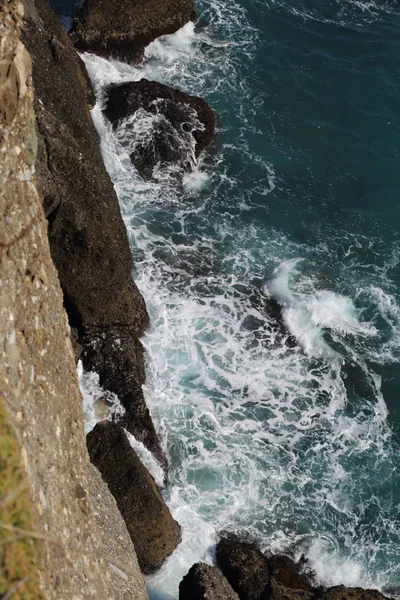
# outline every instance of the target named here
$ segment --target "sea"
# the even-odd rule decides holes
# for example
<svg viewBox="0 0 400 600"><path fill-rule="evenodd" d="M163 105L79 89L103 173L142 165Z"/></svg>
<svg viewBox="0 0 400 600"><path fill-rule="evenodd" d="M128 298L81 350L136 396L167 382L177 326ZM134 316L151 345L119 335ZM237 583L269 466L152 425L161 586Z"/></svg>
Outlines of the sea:
<svg viewBox="0 0 400 600"><path fill-rule="evenodd" d="M372 587L400 597L400 2L396 0L196 0L197 20L147 46L142 64L134 66L82 54L98 98L92 116L100 137L105 164L116 187L135 262L135 279L147 303L152 323L143 340L146 351L146 399L170 462L169 485L162 491L172 513L182 526L182 542L161 569L147 580L150 600L175 600L182 575L198 560L214 563L215 545L221 532L232 531L256 539L263 550L306 559L319 584ZM143 181L128 159L139 140L151 140L154 116L143 111L113 130L101 112L106 85L144 78L164 83L205 99L217 114L216 139L196 161L192 136L181 135L193 168L177 185L179 165L155 168L152 181ZM93 404L102 394L95 374L81 373L88 429L96 422ZM53 5L67 28L75 7L63 0L53 0ZM158 482L163 482L159 467L132 438Z"/></svg>

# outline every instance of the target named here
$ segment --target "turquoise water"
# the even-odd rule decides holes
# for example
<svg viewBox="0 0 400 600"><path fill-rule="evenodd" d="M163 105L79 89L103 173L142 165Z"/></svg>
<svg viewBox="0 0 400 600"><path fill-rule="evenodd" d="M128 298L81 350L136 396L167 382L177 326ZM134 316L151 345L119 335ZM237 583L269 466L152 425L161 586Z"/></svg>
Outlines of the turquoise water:
<svg viewBox="0 0 400 600"><path fill-rule="evenodd" d="M400 588L399 373L400 347L400 171L398 166L400 149L400 7L397 1L317 0L242 0L203 0L198 3L199 22L149 45L141 68L84 55L100 103L92 113L101 136L105 161L116 187L135 256L137 280L151 313L152 326L145 338L148 377L146 396L172 465L166 499L183 528L183 543L148 584L152 597L176 597L179 580L195 560L213 560L213 549L220 529L250 532L268 550L305 554L321 583ZM155 182L142 182L100 112L103 85L143 77L158 80L205 98L218 114L218 129L214 143L179 190L162 171ZM272 297L281 304L284 327L279 328L262 301ZM135 135L146 134L140 121L135 123Z"/></svg>

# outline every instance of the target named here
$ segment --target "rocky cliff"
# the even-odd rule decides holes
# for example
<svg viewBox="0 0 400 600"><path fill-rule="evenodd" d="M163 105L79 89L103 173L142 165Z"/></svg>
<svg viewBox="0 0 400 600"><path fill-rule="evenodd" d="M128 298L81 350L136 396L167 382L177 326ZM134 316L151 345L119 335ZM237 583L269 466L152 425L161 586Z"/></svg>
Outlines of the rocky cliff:
<svg viewBox="0 0 400 600"><path fill-rule="evenodd" d="M56 146L58 129L63 129L63 122L56 123L48 112L46 121L40 111L46 112L44 100L36 100L37 116L34 110L31 58L21 40L23 7L20 1L13 0L0 4L0 344L0 400L6 409L1 421L1 482L10 482L0 488L1 531L10 534L2 537L0 548L0 577L2 597L64 600L138 597L144 599L146 595L132 545L127 547L136 588L127 589L129 578L102 542L101 525L94 515L88 482L89 463L84 435L82 406L63 295L49 248L48 229L35 173L37 151L47 152L48 168L52 172L53 147L43 148L43 139L38 139L36 132L36 116L40 127L52 127ZM21 539L36 541L38 546L28 548L28 570L12 567L10 545ZM56 58L63 51L52 36L44 39ZM26 489L23 475L18 475L19 462L12 440L16 437L23 468L27 478ZM110 576L118 571L123 588L118 592ZM119 513L111 502L110 517L120 521ZM66 155L71 151L64 137ZM17 547L22 556L26 549ZM38 23L39 33L44 26Z"/></svg>
<svg viewBox="0 0 400 600"><path fill-rule="evenodd" d="M46 0L24 0L25 7L23 40L32 58L35 95L34 106L37 123L37 180L49 226L49 237L51 254L58 272L70 325L74 332L76 355L83 349L82 357L86 368L96 370L100 377L100 384L118 395L126 410L124 426L151 450L165 468L166 461L143 396L142 387L145 378L143 352L139 339L148 324L148 317L143 299L132 278L132 257L116 194L102 160L98 137L91 119L87 100L92 98L90 84L83 64Z"/></svg>

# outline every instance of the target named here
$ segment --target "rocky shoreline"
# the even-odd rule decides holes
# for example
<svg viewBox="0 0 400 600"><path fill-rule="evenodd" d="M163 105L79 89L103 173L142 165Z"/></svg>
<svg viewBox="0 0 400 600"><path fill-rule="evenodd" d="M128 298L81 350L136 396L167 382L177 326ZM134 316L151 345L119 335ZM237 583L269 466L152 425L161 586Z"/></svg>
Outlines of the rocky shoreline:
<svg viewBox="0 0 400 600"><path fill-rule="evenodd" d="M146 45L160 35L174 32L196 15L192 0L147 0L142 4L120 1L86 0L76 16L69 38L45 0L12 0L0 10L1 26L12 43L1 45L2 65L0 95L2 147L10 158L2 177L17 185L4 188L5 201L1 218L4 225L15 227L16 245L32 225L26 222L29 205L36 201L41 230L14 258L9 253L10 243L3 242L1 272L6 291L14 290L13 302L5 302L1 315L3 363L0 375L9 383L3 398L16 429L27 472L39 539L44 538L44 564L38 571L44 597L58 599L84 598L147 599L142 575L156 572L181 541L181 526L174 520L154 480L131 447L124 429L145 445L162 467L167 480L168 462L145 401L142 387L145 382L144 352L140 340L149 323L145 303L132 277L133 261L116 194L103 162L99 142L89 111L95 99L86 70L74 48L131 62L138 62ZM152 179L157 169L178 165L176 182L191 169L201 151L211 143L215 133L216 115L203 99L146 79L109 87L104 112L116 132L120 127L131 152L131 161L143 178ZM179 600L383 600L384 596L375 590L339 587L324 589L318 586L306 568L285 555L266 556L254 542L223 532L216 548L216 567L200 563L193 565L180 584ZM85 370L98 372L101 387L117 395L126 412L118 422L101 421L87 437L90 466L83 436L83 420L72 349L76 362L81 359ZM28 321L41 324L44 339L34 338L29 355L21 362L22 350L15 345L16 329L8 330L5 323L19 321L18 330L28 340ZM140 110L158 119L150 140L131 138L134 115ZM17 599L34 597L23 594L24 574L8 575L9 588L0 589L3 598L19 584ZM19 305L23 296L33 297L33 285L41 290L40 304L33 308ZM19 290L12 281L22 263L25 267ZM53 534L64 539L58 559L54 547ZM23 77L16 56L20 43L25 62ZM181 154L182 143L193 150L192 163ZM37 266L38 246L43 247L43 270ZM44 367L37 356L53 347ZM30 402L25 399L34 382L38 387ZM21 176L25 168L31 169L25 181ZM28 182L27 189L19 190L21 181ZM24 150L13 154L17 142ZM57 342L50 346L49 330ZM0 557L0 568L6 571L5 561ZM26 380L21 372L35 373ZM50 277L52 294L45 286ZM49 379L49 390L43 385Z"/></svg>

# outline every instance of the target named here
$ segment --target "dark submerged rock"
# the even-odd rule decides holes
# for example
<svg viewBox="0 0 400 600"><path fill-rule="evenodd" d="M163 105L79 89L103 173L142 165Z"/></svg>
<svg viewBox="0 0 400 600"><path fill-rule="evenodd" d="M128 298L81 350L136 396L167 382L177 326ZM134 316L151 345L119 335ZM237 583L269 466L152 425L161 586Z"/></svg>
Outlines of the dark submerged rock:
<svg viewBox="0 0 400 600"><path fill-rule="evenodd" d="M86 0L76 16L70 34L76 47L80 51L88 51L102 56L115 58L129 62L135 62L141 57L145 47L156 38L162 35L174 33L189 21L195 19L196 15L192 0Z"/></svg>
<svg viewBox="0 0 400 600"><path fill-rule="evenodd" d="M143 573L148 574L158 570L164 561L173 551L181 540L181 533L179 524L173 519L152 477L131 447L124 431L119 425L106 421L97 424L87 437L87 446L92 463L97 467L115 499L135 547L140 567Z"/></svg>
<svg viewBox="0 0 400 600"><path fill-rule="evenodd" d="M269 587L269 576L268 559L259 549L256 544L242 540L235 535L230 534L221 539L217 545L216 550L217 563L234 590L238 593L240 600L267 600L270 594Z"/></svg>
<svg viewBox="0 0 400 600"><path fill-rule="evenodd" d="M238 596L234 591L227 580L219 570L215 567L200 562L193 565L181 581L179 588L179 600L239 600Z"/></svg>
<svg viewBox="0 0 400 600"><path fill-rule="evenodd" d="M93 103L93 94L84 65L77 55L70 40L45 0L25 0L24 34L23 41L32 57L38 151L35 165L37 184L44 200L44 206L49 225L48 232L52 257L57 269L64 296L64 303L74 335L74 346L78 359L82 344L85 349L85 368L98 370L103 387L120 394L124 390L123 401L129 415L129 430L136 435L140 426L140 438L165 466L165 460L140 389L144 379L143 354L138 340L148 325L148 317L144 301L132 278L132 258L125 226L120 211L117 196L102 159L98 139L87 105ZM117 339L125 341L116 353L115 344Z"/></svg>
<svg viewBox="0 0 400 600"><path fill-rule="evenodd" d="M193 169L194 160L205 147L209 145L215 135L215 114L204 100L159 83L143 79L136 82L129 82L111 86L106 91L104 113L111 122L122 145L127 147L132 162L142 176L146 178L152 178L156 166L160 169L170 166L177 169L178 176ZM146 127L142 126L146 121Z"/></svg>

